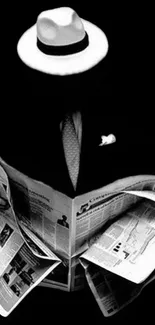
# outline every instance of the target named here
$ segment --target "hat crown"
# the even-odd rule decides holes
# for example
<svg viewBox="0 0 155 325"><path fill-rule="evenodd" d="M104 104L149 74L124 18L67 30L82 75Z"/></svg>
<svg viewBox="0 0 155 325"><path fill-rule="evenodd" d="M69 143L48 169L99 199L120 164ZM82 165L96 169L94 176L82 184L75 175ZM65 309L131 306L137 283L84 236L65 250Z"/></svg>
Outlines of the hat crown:
<svg viewBox="0 0 155 325"><path fill-rule="evenodd" d="M62 8L57 8L55 9L42 12L38 17L37 22L37 36L39 40L43 43L47 45L58 46L60 46L72 44L80 41L84 38L85 34L84 26L83 25L82 21L75 11L72 9L68 7L60 7Z"/></svg>

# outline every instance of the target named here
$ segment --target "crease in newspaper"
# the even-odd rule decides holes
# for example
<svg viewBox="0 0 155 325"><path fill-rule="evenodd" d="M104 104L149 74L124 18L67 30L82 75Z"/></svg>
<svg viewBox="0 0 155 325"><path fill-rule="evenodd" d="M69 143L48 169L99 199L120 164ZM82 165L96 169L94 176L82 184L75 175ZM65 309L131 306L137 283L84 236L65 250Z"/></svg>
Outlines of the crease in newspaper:
<svg viewBox="0 0 155 325"><path fill-rule="evenodd" d="M126 193L140 197L149 199L153 201L155 201L155 192L153 191L145 191L147 190L141 191L135 191L129 190L131 191L124 191L122 192Z"/></svg>

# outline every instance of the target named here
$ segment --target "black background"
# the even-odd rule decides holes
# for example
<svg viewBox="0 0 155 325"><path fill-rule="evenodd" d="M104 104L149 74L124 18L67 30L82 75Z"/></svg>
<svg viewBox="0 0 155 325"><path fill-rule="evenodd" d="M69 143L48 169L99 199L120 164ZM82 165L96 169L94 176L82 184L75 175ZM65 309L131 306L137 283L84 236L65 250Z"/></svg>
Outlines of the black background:
<svg viewBox="0 0 155 325"><path fill-rule="evenodd" d="M121 101L129 107L133 102L137 104L137 109L135 113L139 118L142 111L148 116L153 124L153 109L154 105L152 80L153 74L153 66L152 62L153 52L152 24L151 9L132 6L127 5L118 7L110 3L87 2L55 1L43 1L42 3L31 1L10 4L6 2L5 8L1 12L1 105L1 148L9 148L9 150L14 150L13 145L16 141L20 146L20 132L27 127L27 121L31 119L35 121L37 108L30 108L30 103L32 99L33 87L33 83L35 80L38 86L35 88L36 96L33 100L39 97L39 74L36 80L32 72L32 79L30 83L24 68L17 55L16 46L19 38L25 30L35 23L37 15L43 10L61 6L71 6L78 12L81 17L89 20L96 24L104 30L109 40L109 51L107 56L103 62L86 74L73 77L67 77L67 82L56 77L53 80L54 93L53 98L53 103L57 103L56 99L58 95L58 85L60 82L64 92L76 87L80 92L81 96L87 92L95 91L95 96L105 97L112 96L114 105L121 96ZM0 317L0 324L15 324L55 322L68 324L77 323L93 323L102 322L111 324L120 322L122 324L131 321L136 324L141 321L153 321L154 317L154 301L153 297L154 289L154 284L150 284L143 292L139 298L127 308L112 318L105 319L98 307L89 289L80 292L72 293L66 293L45 288L39 287L32 291L13 312L7 319ZM118 104L112 109L120 109ZM96 75L99 81L95 82ZM37 124L39 118L37 114Z"/></svg>
<svg viewBox="0 0 155 325"><path fill-rule="evenodd" d="M57 105L57 100L69 93L70 101L76 92L81 98L87 93L97 96L101 99L110 95L113 101L113 110L117 111L121 109L125 111L130 109L131 113L138 116L143 110L143 106L146 116L153 111L153 85L152 81L153 75L153 47L151 9L150 7L149 13L145 5L144 8L126 5L126 7L120 6L114 6L110 3L104 2L104 5L97 1L93 2L63 1L51 1L37 2L25 1L17 5L13 3L6 8L2 17L2 26L3 32L1 36L1 58L2 78L3 82L1 86L2 90L3 108L3 112L7 107L7 112L12 113L13 122L24 125L24 121L28 114L30 118L36 117L37 108L30 109L30 102L40 96L40 92L44 93L44 97L51 96L53 105ZM86 73L63 78L57 77L50 78L50 83L46 82L43 90L44 81L40 83L40 73L34 73L25 67L18 58L16 48L19 39L23 32L35 23L38 14L43 10L64 5L74 7L81 17L89 20L101 27L107 35L109 43L109 49L108 54L104 60L98 65ZM60 96L60 88L61 86L62 96ZM43 107L47 113L48 108ZM43 77L41 74L41 81Z"/></svg>

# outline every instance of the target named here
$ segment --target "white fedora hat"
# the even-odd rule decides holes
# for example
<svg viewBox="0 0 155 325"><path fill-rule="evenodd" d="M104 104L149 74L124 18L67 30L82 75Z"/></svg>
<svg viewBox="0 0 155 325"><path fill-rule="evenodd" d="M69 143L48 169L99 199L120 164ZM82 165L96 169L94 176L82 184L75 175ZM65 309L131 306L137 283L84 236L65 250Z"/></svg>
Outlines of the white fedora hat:
<svg viewBox="0 0 155 325"><path fill-rule="evenodd" d="M90 22L80 18L74 10L68 7L62 7L42 12L38 17L35 25L34 25L23 34L18 43L17 48L18 55L25 64L32 68L48 74L59 75L67 75L74 74L85 71L91 68L101 61L106 56L108 49L108 43L107 38L103 31L98 27Z"/></svg>

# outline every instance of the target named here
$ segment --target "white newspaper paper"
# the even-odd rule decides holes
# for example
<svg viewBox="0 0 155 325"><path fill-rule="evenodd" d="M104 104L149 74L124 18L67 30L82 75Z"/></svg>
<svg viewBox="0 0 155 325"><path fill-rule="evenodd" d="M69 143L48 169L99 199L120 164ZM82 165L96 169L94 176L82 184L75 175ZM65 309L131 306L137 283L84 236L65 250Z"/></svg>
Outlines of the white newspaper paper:
<svg viewBox="0 0 155 325"><path fill-rule="evenodd" d="M155 269L155 203L151 201L146 201L139 204L125 213L116 221L111 224L111 225L101 236L82 256L85 259L97 265L129 280L136 283L139 283L145 280Z"/></svg>
<svg viewBox="0 0 155 325"><path fill-rule="evenodd" d="M109 222L118 227L114 222L119 222L118 218L130 210L130 222L119 227L123 229L119 236L122 241L121 247L125 247L126 243L124 239L125 238L126 228L132 232L132 227L139 218L138 231L142 229L145 234L145 243L149 250L145 249L144 259L150 257L154 249L154 238L153 240L154 228L153 223L150 222L150 216L149 212L142 218L138 215L133 215L132 211L134 211L138 204L147 199L146 205L151 201L151 209L154 201L155 189L155 176L151 175L140 175L121 179L100 189L85 194L72 199L48 186L21 173L7 164L0 157L0 209L1 213L0 222L0 226L3 232L5 222L11 222L24 244L32 255L42 263L48 264L48 268L40 274L35 283L65 290L76 290L82 288L85 282L84 270L79 262L79 258L83 252L87 253L86 250L90 253L96 239L101 240L100 234L105 235L105 227ZM135 261L133 251L128 259L123 260L124 253L119 252L119 254L113 254L113 259L116 258L121 261L120 265L116 273L127 278L132 274L134 282L140 282L149 275L152 265L148 262L148 269L144 274L136 275L131 269L131 274L127 274L122 266L124 262L129 264L138 265L142 259L138 254L143 248L143 244L141 240L140 244L135 245L137 252L137 257ZM7 265L3 254L4 263L4 276L5 268L10 267L11 259L15 257L11 255ZM109 246L112 239L114 246L116 243L116 239L109 235ZM100 243L102 253L109 250ZM97 266L96 260L100 261L99 257L96 253L95 257ZM18 254L19 247L18 246L14 254ZM83 258L83 263L90 263ZM9 312L13 309L15 305L9 308ZM4 307L1 314L5 314ZM103 263L107 263L106 257ZM139 243L139 236L136 242Z"/></svg>
<svg viewBox="0 0 155 325"><path fill-rule="evenodd" d="M108 317L113 315L120 311L130 303L134 301L140 294L144 288L154 280L155 280L155 270L146 280L139 284L135 284L134 282L129 281L110 272L86 261L87 260L82 260L82 264L85 269L85 273L88 283L93 294L104 316Z"/></svg>
<svg viewBox="0 0 155 325"><path fill-rule="evenodd" d="M24 297L50 273L54 270L54 268L60 264L61 260L53 253L43 249L32 240L28 236L25 238L19 228L17 222L10 197L10 193L8 177L0 165L0 314L3 316L8 316Z"/></svg>

